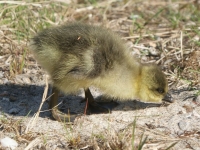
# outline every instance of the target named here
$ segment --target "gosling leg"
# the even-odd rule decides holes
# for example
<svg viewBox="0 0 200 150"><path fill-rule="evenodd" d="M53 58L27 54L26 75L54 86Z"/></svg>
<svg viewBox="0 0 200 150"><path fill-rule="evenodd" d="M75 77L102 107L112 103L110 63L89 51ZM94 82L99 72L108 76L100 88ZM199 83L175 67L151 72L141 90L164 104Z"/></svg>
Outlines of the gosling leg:
<svg viewBox="0 0 200 150"><path fill-rule="evenodd" d="M59 90L57 88L53 87L52 90L52 94L49 104L49 109L53 109L55 107L56 109L58 104Z"/></svg>
<svg viewBox="0 0 200 150"><path fill-rule="evenodd" d="M62 113L60 110L59 111L57 106L58 104L59 90L57 88L53 87L52 90L52 94L49 104L49 109L51 109L51 112L54 119L58 121L64 122L68 122L70 123L74 121L76 116L77 116L77 115L70 113L68 114Z"/></svg>
<svg viewBox="0 0 200 150"><path fill-rule="evenodd" d="M90 113L96 114L101 113L110 113L112 109L118 105L118 103L113 101L107 102L96 102L93 97L88 87L86 90L85 88L85 101L89 100L88 101L89 114Z"/></svg>

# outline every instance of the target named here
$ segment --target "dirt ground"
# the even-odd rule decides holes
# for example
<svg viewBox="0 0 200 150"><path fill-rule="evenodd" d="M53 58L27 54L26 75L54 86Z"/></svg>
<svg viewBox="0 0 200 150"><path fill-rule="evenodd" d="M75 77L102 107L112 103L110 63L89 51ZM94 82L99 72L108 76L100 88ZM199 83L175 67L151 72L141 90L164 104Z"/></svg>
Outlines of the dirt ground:
<svg viewBox="0 0 200 150"><path fill-rule="evenodd" d="M128 150L139 149L139 145L145 140L142 150L163 150L168 148L174 150L200 150L200 98L199 94L200 88L200 74L199 70L200 66L200 53L199 46L191 42L199 39L199 35L185 24L191 24L191 19L181 20L177 27L168 25L167 18L165 13L160 17L157 13L169 2L152 1L154 2L122 1L118 2L113 0L107 5L105 1L100 2L95 5L83 5L83 1L77 1L76 8L74 5L67 4L65 12L65 17L70 21L86 17L84 21L97 25L102 24L120 34L128 47L133 50L133 54L143 62L153 62L163 66L163 70L167 76L171 94L175 102L170 104L166 103L158 104L148 103L144 103L137 100L122 101L116 100L119 104L110 114L100 114L84 115L85 102L81 103L84 97L82 89L74 95L67 95L61 94L59 98L60 103L59 108L67 113L69 107L71 111L81 114L75 120L73 124L69 124L56 121L51 117L51 113L48 109L48 98L44 103L38 117L35 117L41 103L45 85L46 74L35 60L31 53L27 53L25 58L26 64L21 72L9 67L17 62L16 56L24 56L21 50L27 49L28 40L22 40L20 44L11 35L9 31L2 24L0 35L1 39L0 46L0 140L5 137L9 137L16 140L19 144L16 150L61 150L67 149L96 150ZM190 4L195 6L196 2L185 3L185 1L179 1L171 4L172 10L179 8L180 12L190 6ZM41 10L43 5L50 7L45 3L33 3L29 9L31 11ZM92 94L97 98L103 94L96 87L91 87ZM134 24L131 17L139 17L133 13L141 15L139 21ZM53 23L47 19L53 25L60 23L58 12L54 12L58 22ZM143 28L138 31L139 26L138 23L143 23ZM51 86L49 86L47 97L50 96ZM62 2L58 10L63 9ZM147 18L148 12L152 17ZM14 47L17 52L11 51ZM0 144L0 150L4 148ZM52 6L57 11L56 6ZM136 32L133 35L132 30ZM155 33L155 37L151 35ZM13 42L9 39L13 38Z"/></svg>
<svg viewBox="0 0 200 150"><path fill-rule="evenodd" d="M173 149L193 149L197 150L200 149L200 106L200 98L199 96L195 102L192 97L184 100L186 98L194 95L195 91L182 90L172 91L172 95L175 100L175 102L169 105L148 104L137 101L131 101L119 102L119 105L109 114L96 114L85 116L83 114L85 103L80 103L84 96L82 91L77 95L65 96L61 96L62 103L69 106L73 112L83 113L75 120L73 125L66 125L63 123L58 122L52 119L49 111L48 110L48 104L46 101L42 108L39 118L35 122L34 126L30 127L27 133L31 134L36 133L43 136L36 136L35 139L30 140L30 142L34 140L39 139L35 144L36 146L32 149L40 149L38 145L44 138L48 139L46 144L48 145L50 149L55 149L52 147L60 147L60 149L68 149L69 144L66 139L85 141L82 148L88 145L88 147L92 146L88 140L97 137L103 140L107 139L111 141L112 138L119 138L123 144L124 148L131 149L130 142L130 135L132 131L133 121L136 117L136 139L136 144L137 143L142 133L148 137L149 142L146 143L144 149L162 149L168 147L174 142L178 142ZM1 100L0 106L1 108L1 114L5 119L8 118L15 124L18 119L18 121L22 127L22 137L33 116L38 110L42 97L44 86L40 85L28 85L24 86L18 85L9 84L0 86ZM16 134L10 132L4 132L0 134L0 138L7 136L12 137ZM99 95L99 91L93 88L92 92L97 96ZM21 144L18 149L23 149L25 145ZM121 131L121 136L124 135L122 140L119 136ZM129 136L125 136L127 133ZM20 143L22 143L23 139Z"/></svg>

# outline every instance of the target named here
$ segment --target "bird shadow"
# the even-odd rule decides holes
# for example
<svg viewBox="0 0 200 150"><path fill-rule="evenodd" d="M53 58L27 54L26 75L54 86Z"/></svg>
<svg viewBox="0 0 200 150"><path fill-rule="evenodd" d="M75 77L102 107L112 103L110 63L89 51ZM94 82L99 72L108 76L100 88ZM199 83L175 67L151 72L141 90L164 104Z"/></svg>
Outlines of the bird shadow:
<svg viewBox="0 0 200 150"><path fill-rule="evenodd" d="M32 85L28 85L8 84L3 84L5 85L0 85L0 115L2 114L16 116L33 116L38 110L41 103L42 98L44 90L44 86ZM65 96L64 94L61 94L59 98L59 109L63 110L65 112L71 111L79 114L83 114L86 103L84 102L80 103L84 99L84 95L82 91L76 94L78 95L69 95ZM138 101L134 100L124 101L114 100L118 102L119 104L115 109L114 107L113 111L118 110L123 111L143 109L153 107L159 107L164 106L166 105L151 103L145 103ZM51 114L48 108L48 102L49 98L44 103L41 110L40 115L40 117L47 118L51 118ZM50 96L51 92L51 88L49 88L47 97ZM100 96L96 98L98 100L103 98L104 97ZM107 97L107 100L112 100L114 99L108 99Z"/></svg>

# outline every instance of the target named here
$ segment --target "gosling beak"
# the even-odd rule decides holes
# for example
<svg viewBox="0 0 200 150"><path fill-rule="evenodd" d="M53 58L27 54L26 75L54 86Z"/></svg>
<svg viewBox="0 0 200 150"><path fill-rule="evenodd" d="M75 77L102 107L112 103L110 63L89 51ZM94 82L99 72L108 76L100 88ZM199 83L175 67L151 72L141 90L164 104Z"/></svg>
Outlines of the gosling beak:
<svg viewBox="0 0 200 150"><path fill-rule="evenodd" d="M168 92L162 100L163 101L164 101L172 103L174 102L173 98Z"/></svg>

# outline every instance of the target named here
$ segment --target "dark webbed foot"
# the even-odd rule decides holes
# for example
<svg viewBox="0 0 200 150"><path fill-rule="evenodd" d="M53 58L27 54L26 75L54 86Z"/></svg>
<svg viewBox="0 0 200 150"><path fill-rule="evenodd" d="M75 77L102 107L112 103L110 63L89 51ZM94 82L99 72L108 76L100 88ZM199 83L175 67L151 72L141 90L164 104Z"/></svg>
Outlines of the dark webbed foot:
<svg viewBox="0 0 200 150"><path fill-rule="evenodd" d="M77 114L69 112L70 113L66 114L60 111L60 109L59 111L57 107L58 103L59 91L57 88L53 87L52 92L52 96L49 103L49 109L51 109L52 115L55 120L65 122L67 123L68 122L70 123L74 121L77 116Z"/></svg>
<svg viewBox="0 0 200 150"><path fill-rule="evenodd" d="M93 114L104 113L110 113L112 109L118 105L118 103L113 101L107 102L98 102L94 101L94 99L89 89L86 89L85 92L85 100L89 102L88 103L89 114ZM88 111L87 112L88 114Z"/></svg>
<svg viewBox="0 0 200 150"><path fill-rule="evenodd" d="M75 119L78 115L74 113L70 112L69 113L69 114L64 113L57 109L58 108L53 108L51 112L52 112L52 115L54 119L58 121L67 123L72 124L70 123L74 122Z"/></svg>

